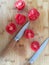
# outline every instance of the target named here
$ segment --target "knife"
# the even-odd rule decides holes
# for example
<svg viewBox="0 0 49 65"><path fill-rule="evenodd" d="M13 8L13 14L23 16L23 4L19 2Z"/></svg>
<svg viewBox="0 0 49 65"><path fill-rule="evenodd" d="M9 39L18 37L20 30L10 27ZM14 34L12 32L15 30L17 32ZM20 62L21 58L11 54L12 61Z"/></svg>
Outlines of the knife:
<svg viewBox="0 0 49 65"><path fill-rule="evenodd" d="M43 43L39 49L34 55L35 56L33 56L24 64L26 65L34 63L39 56L42 52L46 46L49 40L49 38L47 38Z"/></svg>
<svg viewBox="0 0 49 65"><path fill-rule="evenodd" d="M10 44L7 45L7 46L12 48L15 47L17 41L19 41L23 35L25 30L28 28L30 22L28 21L22 28L15 37L14 37L10 43Z"/></svg>

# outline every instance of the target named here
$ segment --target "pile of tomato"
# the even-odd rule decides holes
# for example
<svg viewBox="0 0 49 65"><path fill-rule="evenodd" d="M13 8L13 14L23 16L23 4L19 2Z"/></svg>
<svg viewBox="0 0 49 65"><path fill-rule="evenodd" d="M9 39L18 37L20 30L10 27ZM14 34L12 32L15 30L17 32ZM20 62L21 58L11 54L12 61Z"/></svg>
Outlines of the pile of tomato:
<svg viewBox="0 0 49 65"><path fill-rule="evenodd" d="M25 23L27 18L26 17L25 15L19 13L17 14L16 14L14 18L16 23L17 24L11 23L9 23L6 27L6 31L10 34L14 34L15 31L16 33L17 29L16 24L20 25L20 26L24 24ZM40 15L39 11L35 8L31 8L33 9L29 10L28 14L27 12L29 20L31 20L33 22L38 19ZM19 0L14 3L14 8L19 10L19 11L24 9L26 6L25 2L21 0ZM24 37L28 39L33 38L34 38L35 34L34 36L34 31L30 29L26 29L24 33ZM37 51L40 47L40 45L38 41L33 41L30 46L32 50Z"/></svg>

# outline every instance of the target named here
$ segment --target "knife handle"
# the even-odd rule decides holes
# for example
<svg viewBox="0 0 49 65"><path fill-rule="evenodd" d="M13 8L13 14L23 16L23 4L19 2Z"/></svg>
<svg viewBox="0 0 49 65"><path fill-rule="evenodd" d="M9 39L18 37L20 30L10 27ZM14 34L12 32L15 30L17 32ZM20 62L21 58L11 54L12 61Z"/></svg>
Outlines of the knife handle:
<svg viewBox="0 0 49 65"><path fill-rule="evenodd" d="M13 39L9 42L9 43L6 48L9 49L10 47L10 49L14 48L17 43L17 41Z"/></svg>
<svg viewBox="0 0 49 65"><path fill-rule="evenodd" d="M26 65L30 65L29 61L28 60L23 64Z"/></svg>

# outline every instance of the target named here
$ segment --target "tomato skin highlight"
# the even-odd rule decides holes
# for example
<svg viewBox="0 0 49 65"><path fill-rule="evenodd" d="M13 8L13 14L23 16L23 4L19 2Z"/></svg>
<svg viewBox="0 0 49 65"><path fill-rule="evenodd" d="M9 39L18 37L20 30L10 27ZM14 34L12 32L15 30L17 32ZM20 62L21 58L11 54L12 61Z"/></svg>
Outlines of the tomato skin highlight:
<svg viewBox="0 0 49 65"><path fill-rule="evenodd" d="M39 19L37 18L41 15L40 14L37 9L33 8L30 10L29 9L28 17L30 20L35 21L37 19Z"/></svg>
<svg viewBox="0 0 49 65"><path fill-rule="evenodd" d="M33 41L31 44L31 49L36 52L40 47L40 45L38 41Z"/></svg>
<svg viewBox="0 0 49 65"><path fill-rule="evenodd" d="M9 34L13 34L17 29L15 24L14 23L10 23L6 26L6 30Z"/></svg>
<svg viewBox="0 0 49 65"><path fill-rule="evenodd" d="M34 37L34 32L30 29L26 29L24 34L25 38L29 39Z"/></svg>
<svg viewBox="0 0 49 65"><path fill-rule="evenodd" d="M14 7L18 9L19 10L20 10L24 9L25 5L25 2L21 0L19 0L15 2Z"/></svg>
<svg viewBox="0 0 49 65"><path fill-rule="evenodd" d="M26 21L26 16L21 14L16 14L15 19L16 23L20 25L23 25Z"/></svg>

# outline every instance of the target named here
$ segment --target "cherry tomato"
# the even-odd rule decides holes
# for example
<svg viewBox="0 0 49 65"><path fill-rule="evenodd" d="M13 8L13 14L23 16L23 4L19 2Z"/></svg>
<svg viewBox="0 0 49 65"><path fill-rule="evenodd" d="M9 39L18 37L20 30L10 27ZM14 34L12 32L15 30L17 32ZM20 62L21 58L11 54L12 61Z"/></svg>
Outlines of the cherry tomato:
<svg viewBox="0 0 49 65"><path fill-rule="evenodd" d="M20 10L24 9L25 5L25 2L21 0L19 0L15 2L14 7L18 9L19 10Z"/></svg>
<svg viewBox="0 0 49 65"><path fill-rule="evenodd" d="M25 16L21 14L16 14L15 19L17 24L21 25L25 23L26 21L26 16Z"/></svg>
<svg viewBox="0 0 49 65"><path fill-rule="evenodd" d="M34 32L30 29L26 29L25 32L24 36L28 39L35 37L34 36Z"/></svg>
<svg viewBox="0 0 49 65"><path fill-rule="evenodd" d="M39 17L40 14L37 9L34 8L30 10L28 14L29 19L34 21L35 20Z"/></svg>
<svg viewBox="0 0 49 65"><path fill-rule="evenodd" d="M38 41L33 41L31 44L31 49L36 52L40 47L40 45Z"/></svg>
<svg viewBox="0 0 49 65"><path fill-rule="evenodd" d="M16 30L16 25L13 23L11 23L6 26L6 30L9 34L13 34Z"/></svg>

